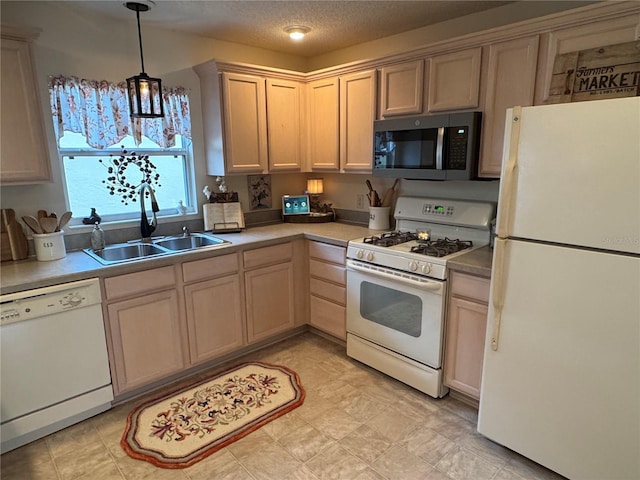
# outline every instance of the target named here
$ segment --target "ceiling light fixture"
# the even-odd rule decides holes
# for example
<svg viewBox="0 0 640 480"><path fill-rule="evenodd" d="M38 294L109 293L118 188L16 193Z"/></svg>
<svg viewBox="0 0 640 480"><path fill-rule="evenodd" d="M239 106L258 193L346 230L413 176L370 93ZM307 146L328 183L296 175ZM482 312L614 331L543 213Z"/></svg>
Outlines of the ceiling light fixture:
<svg viewBox="0 0 640 480"><path fill-rule="evenodd" d="M128 2L124 3L125 7L136 12L141 65L141 74L126 79L129 99L130 113L131 117L138 118L160 118L164 117L161 80L157 78L152 78L147 75L144 70L144 63L141 32L140 27L140 12L147 12L155 3L149 0L142 2Z"/></svg>
<svg viewBox="0 0 640 480"><path fill-rule="evenodd" d="M309 27L297 25L292 26L284 27L284 30L289 36L292 40L298 41L304 38L305 34L311 30Z"/></svg>

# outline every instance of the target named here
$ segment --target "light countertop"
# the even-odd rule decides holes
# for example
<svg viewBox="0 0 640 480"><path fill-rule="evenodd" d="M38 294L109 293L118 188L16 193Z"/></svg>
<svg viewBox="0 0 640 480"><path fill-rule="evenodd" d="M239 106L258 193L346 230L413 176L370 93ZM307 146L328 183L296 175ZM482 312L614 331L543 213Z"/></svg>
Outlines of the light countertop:
<svg viewBox="0 0 640 480"><path fill-rule="evenodd" d="M5 262L0 265L0 293L5 294L84 279L95 277L105 277L169 265L179 262L190 261L275 244L287 239L304 238L346 247L349 240L380 233L380 231L370 230L364 226L338 222L308 224L284 223L248 228L240 233L226 234L215 234L220 238L230 241L229 245L184 252L106 266L101 264L81 251L68 252L64 258L52 261L37 261L33 256L26 260ZM490 277L492 249L485 247L454 258L449 265L453 269L481 276Z"/></svg>

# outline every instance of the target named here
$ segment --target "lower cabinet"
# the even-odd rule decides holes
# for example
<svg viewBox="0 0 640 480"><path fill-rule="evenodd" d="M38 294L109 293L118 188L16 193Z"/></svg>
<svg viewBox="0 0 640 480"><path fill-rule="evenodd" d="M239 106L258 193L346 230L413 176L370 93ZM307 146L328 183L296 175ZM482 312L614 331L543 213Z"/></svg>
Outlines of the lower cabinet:
<svg viewBox="0 0 640 480"><path fill-rule="evenodd" d="M169 266L105 279L106 307L112 366L112 373L115 395L147 384L183 370L187 365L186 344L186 331L180 298L175 288L176 278L175 267Z"/></svg>
<svg viewBox="0 0 640 480"><path fill-rule="evenodd" d="M289 243L260 248L243 252L245 292L246 298L247 333L248 342L252 343L293 328L295 324L293 245Z"/></svg>
<svg viewBox="0 0 640 480"><path fill-rule="evenodd" d="M186 263L182 264L187 327L188 331L190 362L195 365L241 348L245 344L242 309L242 295L237 254L231 254Z"/></svg>
<svg viewBox="0 0 640 480"><path fill-rule="evenodd" d="M136 393L145 387L193 367L237 351L248 344L258 342L283 333L307 322L307 315L309 307L308 270L304 240L295 240L281 244L196 260L158 268L105 278L103 282L105 295L104 310L114 392L117 396L131 392Z"/></svg>
<svg viewBox="0 0 640 480"><path fill-rule="evenodd" d="M314 241L308 241L309 258L310 324L318 329L344 340L346 339L346 272L345 268L346 248Z"/></svg>
<svg viewBox="0 0 640 480"><path fill-rule="evenodd" d="M479 401L488 309L490 279L461 273L453 271L451 275L446 331L444 371L444 384Z"/></svg>

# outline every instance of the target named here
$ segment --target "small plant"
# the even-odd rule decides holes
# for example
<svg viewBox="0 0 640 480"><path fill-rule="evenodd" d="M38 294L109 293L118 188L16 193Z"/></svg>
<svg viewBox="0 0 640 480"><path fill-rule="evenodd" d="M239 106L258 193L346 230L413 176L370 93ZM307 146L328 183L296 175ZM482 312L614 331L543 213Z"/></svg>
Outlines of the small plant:
<svg viewBox="0 0 640 480"><path fill-rule="evenodd" d="M111 195L118 195L122 197L121 202L128 206L128 201L137 202L137 194L140 187L144 182L150 185L162 186L159 182L160 175L156 171L156 167L149 159L149 155L139 155L135 152L128 152L123 146L121 154L117 159L114 155L110 155L109 161L98 160L107 168L108 175L107 179L102 181ZM138 173L141 175L140 181L136 183L129 178L135 178ZM144 195L149 196L148 191Z"/></svg>

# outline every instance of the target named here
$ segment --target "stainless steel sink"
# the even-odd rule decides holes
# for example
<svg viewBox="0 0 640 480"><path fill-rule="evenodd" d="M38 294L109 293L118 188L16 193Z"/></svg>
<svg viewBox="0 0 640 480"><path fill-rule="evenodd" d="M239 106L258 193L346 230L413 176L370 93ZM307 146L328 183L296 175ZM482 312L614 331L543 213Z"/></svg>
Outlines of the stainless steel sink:
<svg viewBox="0 0 640 480"><path fill-rule="evenodd" d="M216 237L200 234L192 234L187 236L171 237L158 240L154 243L156 244L173 251L189 250L203 247L221 245L229 242Z"/></svg>
<svg viewBox="0 0 640 480"><path fill-rule="evenodd" d="M85 253L104 264L108 264L126 261L130 261L157 255L164 255L169 253L166 249L150 243L135 243L133 244L122 244L110 245L101 250L85 249Z"/></svg>
<svg viewBox="0 0 640 480"><path fill-rule="evenodd" d="M160 238L152 243L134 242L110 245L101 250L85 249L83 251L96 260L105 265L137 260L145 258L164 255L202 248L229 244L230 242L209 235L196 233L185 236L168 237Z"/></svg>

